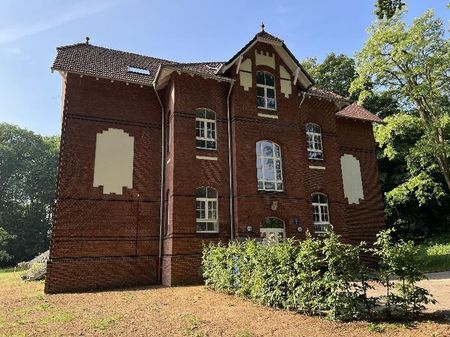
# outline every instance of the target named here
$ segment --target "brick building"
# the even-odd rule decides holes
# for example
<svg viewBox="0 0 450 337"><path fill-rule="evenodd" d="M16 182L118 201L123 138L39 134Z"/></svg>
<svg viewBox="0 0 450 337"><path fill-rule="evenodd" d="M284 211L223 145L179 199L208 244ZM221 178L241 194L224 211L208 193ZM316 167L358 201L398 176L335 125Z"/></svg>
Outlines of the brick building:
<svg viewBox="0 0 450 337"><path fill-rule="evenodd" d="M379 118L361 107L336 94L315 88L314 82L282 41L262 30L227 62L180 63L94 46L88 42L59 47L53 69L61 73L63 81L62 130L55 214L45 290L49 293L152 284L172 285L199 282L202 244L209 241L226 241L251 237L277 241L285 237L302 238L307 230L318 235L331 226L346 242L374 241L375 233L385 226L372 125L381 122Z"/></svg>

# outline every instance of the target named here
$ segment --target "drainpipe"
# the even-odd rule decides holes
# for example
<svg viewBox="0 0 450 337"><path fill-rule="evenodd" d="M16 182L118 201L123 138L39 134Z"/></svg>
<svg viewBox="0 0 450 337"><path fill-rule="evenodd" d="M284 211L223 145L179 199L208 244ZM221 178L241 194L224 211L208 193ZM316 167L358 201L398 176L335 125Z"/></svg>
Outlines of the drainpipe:
<svg viewBox="0 0 450 337"><path fill-rule="evenodd" d="M164 106L158 93L156 87L156 81L159 75L161 69L161 65L160 65L156 74L153 82L153 86L156 96L161 107L161 165L160 188L160 212L159 210L160 217L159 236L158 259L158 280L161 284L162 280L162 262L163 240L164 211L164 200L165 170L165 156L166 152L165 145L165 111Z"/></svg>
<svg viewBox="0 0 450 337"><path fill-rule="evenodd" d="M233 166L232 150L231 129L231 116L230 101L230 97L234 83L234 81L231 81L229 91L227 97L227 122L228 144L228 162L229 184L229 205L230 227L230 240L233 241L234 239L234 206L233 201L234 203L233 192L233 174L232 170Z"/></svg>

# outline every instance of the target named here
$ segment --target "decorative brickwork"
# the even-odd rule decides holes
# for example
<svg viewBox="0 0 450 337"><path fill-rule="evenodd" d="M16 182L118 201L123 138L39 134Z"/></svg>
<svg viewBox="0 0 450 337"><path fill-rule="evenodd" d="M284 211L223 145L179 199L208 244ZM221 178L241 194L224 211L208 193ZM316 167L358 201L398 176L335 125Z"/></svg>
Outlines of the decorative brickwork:
<svg viewBox="0 0 450 337"><path fill-rule="evenodd" d="M52 231L51 249L45 290L50 293L154 284L175 285L201 282L200 264L203 244L210 242L227 242L233 234L238 239L259 238L261 222L265 217L275 217L284 221L286 237L303 238L306 230L314 232L311 193L319 192L328 195L330 221L334 228L347 242L374 241L375 234L385 225L372 126L369 122L335 116L345 101L330 94L313 94L311 90L292 83L290 68L267 39L245 47L241 56L245 63L243 69L237 72L238 60L217 78L209 69L206 77L199 74L200 64L195 65L195 72L186 72L189 67L179 67L179 71L164 70L164 81L158 82L158 95L164 107L163 115L154 87L81 75L68 72L65 83L61 147L55 220ZM132 187L123 188L123 194L104 194L101 186L93 187L96 140L96 135L111 128L121 130L134 139L134 153ZM258 191L255 146L259 140L269 140L280 145L282 158L283 192ZM207 185L218 191L218 233L196 233L196 188ZM340 159L343 155L351 155L359 161L364 199L350 205L345 197ZM211 109L216 115L216 150L197 149L196 144L196 112L198 108ZM255 75L257 71L267 71L275 76L276 112L256 107L257 88ZM322 130L323 160L308 160L305 126L308 122L318 124ZM229 95L232 171L232 197L234 230L231 234L227 100ZM161 161L164 155L164 183L161 200ZM164 154L161 146L161 120L164 116ZM246 85L242 85L240 74L243 70L247 72ZM262 55L270 58L270 62L261 62ZM158 76L152 72L151 77L158 81ZM280 40L272 40L280 48ZM162 223L161 247L159 236ZM163 216L160 222L161 202Z"/></svg>

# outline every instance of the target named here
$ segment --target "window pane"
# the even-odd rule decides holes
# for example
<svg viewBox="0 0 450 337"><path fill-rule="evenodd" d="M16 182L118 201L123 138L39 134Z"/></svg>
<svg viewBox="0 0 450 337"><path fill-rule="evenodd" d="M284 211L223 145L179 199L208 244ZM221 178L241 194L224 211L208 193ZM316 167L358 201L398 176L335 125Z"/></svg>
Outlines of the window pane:
<svg viewBox="0 0 450 337"><path fill-rule="evenodd" d="M275 188L279 191L282 191L283 189L283 184L281 183L277 183L277 188Z"/></svg>
<svg viewBox="0 0 450 337"><path fill-rule="evenodd" d="M261 155L262 154L261 151L261 146L262 142L257 142L256 145L256 153L257 155Z"/></svg>
<svg viewBox="0 0 450 337"><path fill-rule="evenodd" d="M275 109L276 105L275 107L275 100L272 98L267 98L267 108L271 109Z"/></svg>
<svg viewBox="0 0 450 337"><path fill-rule="evenodd" d="M210 110L206 110L205 117L205 118L215 120L215 114L214 112Z"/></svg>
<svg viewBox="0 0 450 337"><path fill-rule="evenodd" d="M197 222L197 231L206 231L206 223L204 222Z"/></svg>
<svg viewBox="0 0 450 337"><path fill-rule="evenodd" d="M275 144L274 146L275 156L276 158L280 158L281 157L280 152L280 148L279 146Z"/></svg>
<svg viewBox="0 0 450 337"><path fill-rule="evenodd" d="M206 189L205 187L201 187L196 189L196 197L198 198L202 198L206 197Z"/></svg>
<svg viewBox="0 0 450 337"><path fill-rule="evenodd" d="M206 148L209 149L214 149L216 148L215 141L207 141L206 144Z"/></svg>
<svg viewBox="0 0 450 337"><path fill-rule="evenodd" d="M272 86L273 88L274 84L274 76L271 75L267 73L265 73L265 81L267 86Z"/></svg>
<svg viewBox="0 0 450 337"><path fill-rule="evenodd" d="M319 199L321 203L327 203L328 201L326 196L322 194L319 194Z"/></svg>
<svg viewBox="0 0 450 337"><path fill-rule="evenodd" d="M263 97L257 97L257 106L260 107L264 108L265 106L265 98Z"/></svg>
<svg viewBox="0 0 450 337"><path fill-rule="evenodd" d="M207 190L207 197L210 198L216 198L217 196L217 192L214 188L210 188L210 186Z"/></svg>
<svg viewBox="0 0 450 337"><path fill-rule="evenodd" d="M274 190L275 188L275 184L272 182L265 182L265 184L264 188L267 190Z"/></svg>
<svg viewBox="0 0 450 337"><path fill-rule="evenodd" d="M257 96L259 97L263 97L265 96L264 92L264 88L262 87L257 87Z"/></svg>
<svg viewBox="0 0 450 337"><path fill-rule="evenodd" d="M318 203L320 201L319 198L319 194L315 193L312 195L312 202L314 203Z"/></svg>
<svg viewBox="0 0 450 337"><path fill-rule="evenodd" d="M268 88L267 91L267 97L270 98L274 98L275 96L275 91L272 89Z"/></svg>
<svg viewBox="0 0 450 337"><path fill-rule="evenodd" d="M266 157L273 157L273 147L271 142L263 142L263 155Z"/></svg>
<svg viewBox="0 0 450 337"><path fill-rule="evenodd" d="M203 109L198 109L200 110L196 110L196 116L199 118L205 118L205 110Z"/></svg>
<svg viewBox="0 0 450 337"><path fill-rule="evenodd" d="M264 189L264 183L263 182L259 180L258 183L258 189L260 190Z"/></svg>
<svg viewBox="0 0 450 337"><path fill-rule="evenodd" d="M218 230L216 228L216 223L214 222L208 222L207 225L207 230L210 231L214 231Z"/></svg>
<svg viewBox="0 0 450 337"><path fill-rule="evenodd" d="M264 73L262 72L257 72L256 78L257 82L257 84L265 84L264 77Z"/></svg>
<svg viewBox="0 0 450 337"><path fill-rule="evenodd" d="M274 180L274 166L273 159L264 159L264 176L265 180Z"/></svg>

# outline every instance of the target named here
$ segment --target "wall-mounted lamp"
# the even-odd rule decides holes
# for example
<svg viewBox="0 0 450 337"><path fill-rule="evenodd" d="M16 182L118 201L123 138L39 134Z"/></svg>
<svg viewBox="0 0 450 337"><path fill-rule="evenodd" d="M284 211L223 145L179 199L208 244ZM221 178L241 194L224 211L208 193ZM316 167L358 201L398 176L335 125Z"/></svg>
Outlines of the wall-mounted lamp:
<svg viewBox="0 0 450 337"><path fill-rule="evenodd" d="M297 227L297 231L300 232L304 231L303 230L302 227Z"/></svg>
<svg viewBox="0 0 450 337"><path fill-rule="evenodd" d="M252 226L248 225L247 228L246 226L247 232L252 232L253 230Z"/></svg>

